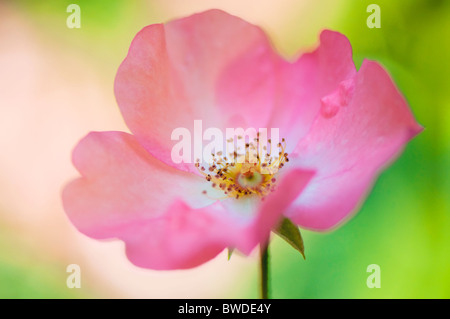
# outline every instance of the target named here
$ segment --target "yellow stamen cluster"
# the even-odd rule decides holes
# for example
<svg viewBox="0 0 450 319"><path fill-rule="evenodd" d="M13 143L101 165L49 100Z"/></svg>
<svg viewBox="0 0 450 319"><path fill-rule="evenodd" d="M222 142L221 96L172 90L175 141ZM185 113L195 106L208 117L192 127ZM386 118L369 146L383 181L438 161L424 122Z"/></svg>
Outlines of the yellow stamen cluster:
<svg viewBox="0 0 450 319"><path fill-rule="evenodd" d="M213 188L221 190L225 194L225 198L229 197L233 197L237 199L249 195L257 195L263 198L275 190L276 179L275 176L278 170L282 168L289 160L288 155L285 151L286 147L286 143L284 138L274 147L270 138L268 141L268 147L264 146L260 150L259 135L251 142L245 143L245 150L242 152L238 151L230 152L226 157L220 151L212 154L213 162L208 166L201 165L198 159L195 164L199 171L211 185ZM229 139L226 143L234 143L234 139ZM260 157L261 150L263 150L264 155ZM208 194L205 189L202 194ZM242 135L236 138L242 139ZM272 155L272 150L276 155Z"/></svg>

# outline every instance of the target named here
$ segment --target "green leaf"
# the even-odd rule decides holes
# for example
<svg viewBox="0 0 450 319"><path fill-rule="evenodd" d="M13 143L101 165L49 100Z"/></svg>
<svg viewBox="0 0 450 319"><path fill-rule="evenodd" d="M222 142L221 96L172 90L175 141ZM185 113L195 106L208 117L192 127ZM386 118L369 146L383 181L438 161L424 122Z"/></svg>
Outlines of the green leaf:
<svg viewBox="0 0 450 319"><path fill-rule="evenodd" d="M303 240L299 228L291 220L287 218L283 218L282 222L274 232L278 235L288 243L295 249L301 253L305 260L304 245Z"/></svg>

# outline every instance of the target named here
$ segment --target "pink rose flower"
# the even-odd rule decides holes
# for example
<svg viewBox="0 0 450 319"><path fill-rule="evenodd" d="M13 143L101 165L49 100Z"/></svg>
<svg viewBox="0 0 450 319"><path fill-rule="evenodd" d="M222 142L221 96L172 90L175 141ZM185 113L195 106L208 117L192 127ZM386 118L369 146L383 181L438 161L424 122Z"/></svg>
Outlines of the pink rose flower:
<svg viewBox="0 0 450 319"><path fill-rule="evenodd" d="M232 247L248 255L258 244L267 242L271 231L285 216L301 227L319 231L332 229L346 220L363 200L380 170L398 155L409 140L421 131L405 101L386 72L378 63L366 60L357 72L353 63L350 42L338 32L323 31L320 36L320 45L314 52L304 54L294 61L287 61L277 54L261 29L223 11L211 10L164 24L150 25L139 32L133 40L127 56L118 70L115 82L115 95L124 119L132 134L121 132L92 132L79 142L73 153L73 163L82 176L67 185L62 196L65 210L72 223L83 233L95 239L118 238L125 242L127 258L137 266L154 269L178 269L194 267L212 259L225 248ZM174 142L170 137L175 128L182 127L192 131L195 120L203 120L203 126L219 128L224 131L228 127L279 128L280 136L286 138L280 147L283 167L272 174L261 174L262 160L253 168L247 165L226 166L228 170L219 171L218 167L202 170L203 164L175 163L170 156Z"/></svg>

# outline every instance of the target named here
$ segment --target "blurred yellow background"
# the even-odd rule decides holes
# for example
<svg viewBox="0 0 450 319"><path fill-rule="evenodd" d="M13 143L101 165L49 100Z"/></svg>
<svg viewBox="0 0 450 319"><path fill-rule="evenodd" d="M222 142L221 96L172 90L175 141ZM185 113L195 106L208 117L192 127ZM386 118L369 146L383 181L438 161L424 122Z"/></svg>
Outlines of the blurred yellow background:
<svg viewBox="0 0 450 319"><path fill-rule="evenodd" d="M306 249L306 262L287 244L275 238L271 247L272 296L276 298L450 298L450 81L447 74L450 66L450 2L443 0L359 0L331 0L309 1L304 0L240 1L236 0L72 1L0 0L0 298L198 298L257 297L257 256L244 257L234 254L229 262L225 252L209 263L192 270L163 272L140 269L131 265L125 257L123 244L117 241L99 242L82 235L69 223L61 206L60 193L63 185L78 175L70 161L71 152L78 140L90 131L117 130L127 131L114 98L113 87L114 76L135 34L146 25L163 22L212 8L220 8L260 26L267 32L279 52L288 58L316 47L319 31L325 28L343 32L352 44L357 68L365 57L378 60L386 67L407 99L418 121L426 130L410 143L401 157L381 175L358 215L338 230L324 234L303 231ZM81 265L82 289L69 289L66 285L68 264ZM67 5L77 3L81 9L81 29L69 29L66 25ZM373 2L381 7L381 29L368 29L366 7ZM366 284L368 264L378 264L381 268L381 289L369 289Z"/></svg>

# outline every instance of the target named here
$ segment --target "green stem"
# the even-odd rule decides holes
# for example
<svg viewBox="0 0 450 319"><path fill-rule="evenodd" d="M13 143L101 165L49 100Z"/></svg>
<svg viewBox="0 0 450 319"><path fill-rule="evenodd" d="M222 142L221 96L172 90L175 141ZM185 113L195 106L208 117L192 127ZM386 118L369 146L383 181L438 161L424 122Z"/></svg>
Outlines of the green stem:
<svg viewBox="0 0 450 319"><path fill-rule="evenodd" d="M269 299L268 283L269 281L269 264L268 260L269 258L268 247L268 243L260 246L260 293L261 299Z"/></svg>

